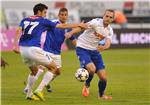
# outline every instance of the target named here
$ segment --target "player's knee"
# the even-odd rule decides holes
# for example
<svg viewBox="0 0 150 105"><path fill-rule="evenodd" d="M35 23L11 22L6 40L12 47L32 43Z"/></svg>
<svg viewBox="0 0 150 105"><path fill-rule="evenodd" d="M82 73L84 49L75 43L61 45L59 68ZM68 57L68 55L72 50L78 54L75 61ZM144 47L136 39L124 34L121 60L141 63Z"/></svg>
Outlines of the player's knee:
<svg viewBox="0 0 150 105"><path fill-rule="evenodd" d="M57 76L61 74L61 71L58 67L55 74L57 75Z"/></svg>
<svg viewBox="0 0 150 105"><path fill-rule="evenodd" d="M94 75L95 71L95 69L93 68L88 70L89 74L90 74Z"/></svg>
<svg viewBox="0 0 150 105"><path fill-rule="evenodd" d="M107 80L106 76L102 76L101 78L100 76L100 80L105 81Z"/></svg>
<svg viewBox="0 0 150 105"><path fill-rule="evenodd" d="M37 71L32 70L31 72L32 73L30 74L35 76L37 73Z"/></svg>
<svg viewBox="0 0 150 105"><path fill-rule="evenodd" d="M57 76L58 75L60 75L60 69L59 71L55 63L53 62L51 63L47 66L48 70Z"/></svg>
<svg viewBox="0 0 150 105"><path fill-rule="evenodd" d="M94 74L95 72L95 70L90 70L89 72L90 74Z"/></svg>
<svg viewBox="0 0 150 105"><path fill-rule="evenodd" d="M57 68L56 64L53 62L50 63L50 64L46 66L48 69L48 70L53 71L55 71Z"/></svg>
<svg viewBox="0 0 150 105"><path fill-rule="evenodd" d="M32 66L30 67L29 67L31 71L31 75L35 75L34 76L37 74L38 68L36 66Z"/></svg>
<svg viewBox="0 0 150 105"><path fill-rule="evenodd" d="M105 70L101 70L98 74L100 80L107 80L106 70L105 72Z"/></svg>
<svg viewBox="0 0 150 105"><path fill-rule="evenodd" d="M96 67L94 66L89 66L88 70L89 68L89 72L90 74L94 74L96 70Z"/></svg>

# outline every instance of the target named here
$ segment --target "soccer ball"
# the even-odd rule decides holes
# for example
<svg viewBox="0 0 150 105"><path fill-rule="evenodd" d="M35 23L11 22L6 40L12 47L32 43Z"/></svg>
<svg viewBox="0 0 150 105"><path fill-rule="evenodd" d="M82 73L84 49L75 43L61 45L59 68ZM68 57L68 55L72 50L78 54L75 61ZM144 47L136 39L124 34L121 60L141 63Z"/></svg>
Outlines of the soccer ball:
<svg viewBox="0 0 150 105"><path fill-rule="evenodd" d="M89 74L87 70L83 68L81 68L77 69L77 71L75 73L75 77L78 81L83 82L87 80L89 76Z"/></svg>

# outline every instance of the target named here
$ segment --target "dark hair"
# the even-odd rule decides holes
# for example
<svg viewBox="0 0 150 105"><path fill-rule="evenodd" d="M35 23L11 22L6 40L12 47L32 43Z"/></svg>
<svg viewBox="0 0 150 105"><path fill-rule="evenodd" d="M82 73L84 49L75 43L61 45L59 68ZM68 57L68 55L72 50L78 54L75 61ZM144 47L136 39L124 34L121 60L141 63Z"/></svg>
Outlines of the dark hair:
<svg viewBox="0 0 150 105"><path fill-rule="evenodd" d="M38 3L40 4L36 4L33 9L34 15L35 15L39 12L37 11L41 11L41 13L44 9L48 9L48 6L44 5L46 4Z"/></svg>
<svg viewBox="0 0 150 105"><path fill-rule="evenodd" d="M64 11L68 12L67 8L60 8L59 13L60 14L62 12L66 12Z"/></svg>
<svg viewBox="0 0 150 105"><path fill-rule="evenodd" d="M107 11L112 12L114 17L115 17L115 11L112 9L106 9L105 12L106 14Z"/></svg>

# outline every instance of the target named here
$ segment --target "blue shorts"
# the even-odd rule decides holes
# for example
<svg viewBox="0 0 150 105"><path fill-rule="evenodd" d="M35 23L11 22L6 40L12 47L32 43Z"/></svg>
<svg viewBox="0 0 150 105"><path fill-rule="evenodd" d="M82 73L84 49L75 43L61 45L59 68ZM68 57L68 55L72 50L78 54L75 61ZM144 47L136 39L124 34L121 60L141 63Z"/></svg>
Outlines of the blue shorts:
<svg viewBox="0 0 150 105"><path fill-rule="evenodd" d="M103 62L101 54L96 50L88 50L83 48L77 47L76 49L76 53L78 57L78 58L80 61L80 66L83 68L85 68L87 64L92 63L94 63L96 67L96 72L99 70L101 70L105 68L104 62Z"/></svg>

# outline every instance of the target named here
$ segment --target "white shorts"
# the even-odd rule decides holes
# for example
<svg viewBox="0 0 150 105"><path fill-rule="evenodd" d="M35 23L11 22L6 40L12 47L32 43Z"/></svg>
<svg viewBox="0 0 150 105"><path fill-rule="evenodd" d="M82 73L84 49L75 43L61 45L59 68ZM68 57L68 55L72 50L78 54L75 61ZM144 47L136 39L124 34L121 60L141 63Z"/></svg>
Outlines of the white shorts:
<svg viewBox="0 0 150 105"><path fill-rule="evenodd" d="M28 65L29 67L33 65L41 65L46 66L44 65L49 65L53 60L45 51L38 47L34 47L20 46L20 52L23 59L24 63Z"/></svg>
<svg viewBox="0 0 150 105"><path fill-rule="evenodd" d="M61 55L57 55L49 52L46 52L53 60L55 63L57 67L57 68L61 68L62 67L61 60Z"/></svg>

